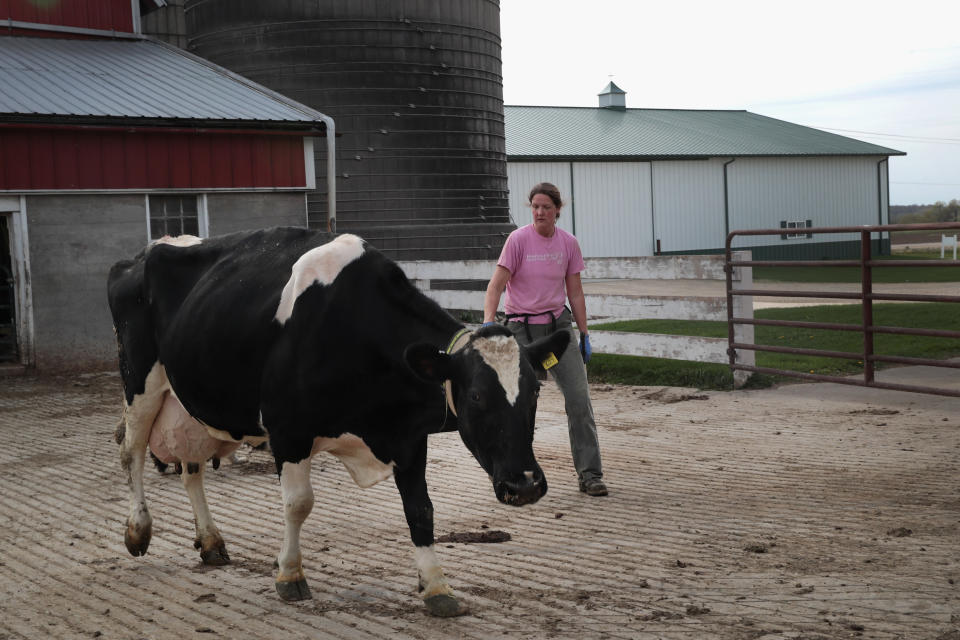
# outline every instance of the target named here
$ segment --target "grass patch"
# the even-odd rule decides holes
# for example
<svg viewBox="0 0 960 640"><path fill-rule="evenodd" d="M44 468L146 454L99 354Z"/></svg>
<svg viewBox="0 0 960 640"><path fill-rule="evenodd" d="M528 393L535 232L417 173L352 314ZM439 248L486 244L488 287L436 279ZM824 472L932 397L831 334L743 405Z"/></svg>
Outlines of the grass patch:
<svg viewBox="0 0 960 640"><path fill-rule="evenodd" d="M630 356L614 354L594 354L587 368L590 382L646 386L666 386L689 387L701 389L731 389L733 384L732 374L728 366L720 364Z"/></svg>
<svg viewBox="0 0 960 640"><path fill-rule="evenodd" d="M891 245L906 245L922 243L940 243L942 234L950 236L960 233L957 229L945 230L933 230L926 229L922 230L915 230L890 232Z"/></svg>
<svg viewBox="0 0 960 640"><path fill-rule="evenodd" d="M709 389L729 389L732 385L732 377L726 365L604 354L596 354L587 369L591 381L652 386L682 386ZM761 345L810 348L831 351L863 353L863 340L861 332L830 330L756 326L754 343ZM903 303L899 304L873 304L874 324L878 326L921 328L960 331L960 316L954 303ZM874 354L944 359L960 355L960 339L915 336L876 334L874 340ZM863 372L862 360L761 352L756 352L756 366L827 375L849 375ZM595 325L592 329L720 338L727 337L727 323L719 321L660 320L651 319L618 322ZM861 325L861 305L821 305L808 307L760 309L755 311L755 318ZM767 386L780 380L766 376L754 376L753 386Z"/></svg>
<svg viewBox="0 0 960 640"><path fill-rule="evenodd" d="M783 267L753 267L753 277L755 281L830 283L835 282L848 283L861 281L861 272L859 267L818 266L814 267L787 266ZM873 283L930 282L960 282L960 262L945 259L942 266L906 267L893 266L889 267L873 267L872 272ZM904 260L940 260L940 252L936 251L914 251L888 256L877 257L877 261Z"/></svg>

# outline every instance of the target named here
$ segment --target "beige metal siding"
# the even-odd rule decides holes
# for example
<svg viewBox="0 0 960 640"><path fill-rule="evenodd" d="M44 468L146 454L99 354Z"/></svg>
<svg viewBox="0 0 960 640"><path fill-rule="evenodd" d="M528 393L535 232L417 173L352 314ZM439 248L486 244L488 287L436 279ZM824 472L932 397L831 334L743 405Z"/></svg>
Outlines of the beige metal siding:
<svg viewBox="0 0 960 640"><path fill-rule="evenodd" d="M655 240L660 240L660 251L666 252L715 249L724 245L725 237L723 174L723 160L705 161L670 161L653 163L653 200Z"/></svg>
<svg viewBox="0 0 960 640"><path fill-rule="evenodd" d="M730 229L778 228L782 220L812 221L813 226L877 225L879 213L877 164L881 157L859 157L855 158L739 158L728 167L728 190L730 202ZM735 245L770 245L852 240L857 239L857 234L837 234L829 236L784 240L779 236L741 238Z"/></svg>

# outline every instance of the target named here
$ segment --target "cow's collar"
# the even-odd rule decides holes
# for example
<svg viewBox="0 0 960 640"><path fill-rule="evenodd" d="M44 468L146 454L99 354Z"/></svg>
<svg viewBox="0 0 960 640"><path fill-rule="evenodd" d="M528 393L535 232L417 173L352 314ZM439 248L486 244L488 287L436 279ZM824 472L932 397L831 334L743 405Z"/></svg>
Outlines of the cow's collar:
<svg viewBox="0 0 960 640"><path fill-rule="evenodd" d="M466 344L460 344L464 337L469 338L471 331L467 328L462 328L452 338L446 350L446 354L452 354L462 348ZM447 407L457 418L457 412L454 404L452 390L452 381L448 379L443 383Z"/></svg>

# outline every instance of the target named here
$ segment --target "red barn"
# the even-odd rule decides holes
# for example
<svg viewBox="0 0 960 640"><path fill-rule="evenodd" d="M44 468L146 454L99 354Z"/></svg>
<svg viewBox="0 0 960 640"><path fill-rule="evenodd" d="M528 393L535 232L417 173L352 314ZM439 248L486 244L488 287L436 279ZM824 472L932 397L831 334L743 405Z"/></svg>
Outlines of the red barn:
<svg viewBox="0 0 960 640"><path fill-rule="evenodd" d="M266 226L307 224L306 191L316 188L312 150L317 137L326 137L328 151L333 149L333 121L323 114L170 45L140 36L140 13L157 6L153 0L0 0L0 362L16 371L27 365L52 370L114 364L115 348L104 290L109 265L159 236L186 233L204 236ZM328 163L328 202L335 202L332 161Z"/></svg>

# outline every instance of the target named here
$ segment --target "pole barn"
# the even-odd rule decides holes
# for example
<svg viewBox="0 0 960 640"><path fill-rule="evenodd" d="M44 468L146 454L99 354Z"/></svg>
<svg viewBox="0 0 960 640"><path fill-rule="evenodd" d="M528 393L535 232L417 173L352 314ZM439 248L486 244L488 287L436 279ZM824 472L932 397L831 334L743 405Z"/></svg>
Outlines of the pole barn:
<svg viewBox="0 0 960 640"><path fill-rule="evenodd" d="M586 257L620 257L723 252L727 232L739 229L784 228L783 235L734 248L752 250L755 259L813 259L858 256L859 239L852 234L822 242L801 231L806 227L889 224L888 158L902 152L744 111L652 109L626 109L624 92L611 82L600 96L599 107L504 106L511 216L518 225L527 223L526 198L531 186L542 181L554 182L568 201L559 225L577 236ZM889 249L888 237L874 248L876 254Z"/></svg>

